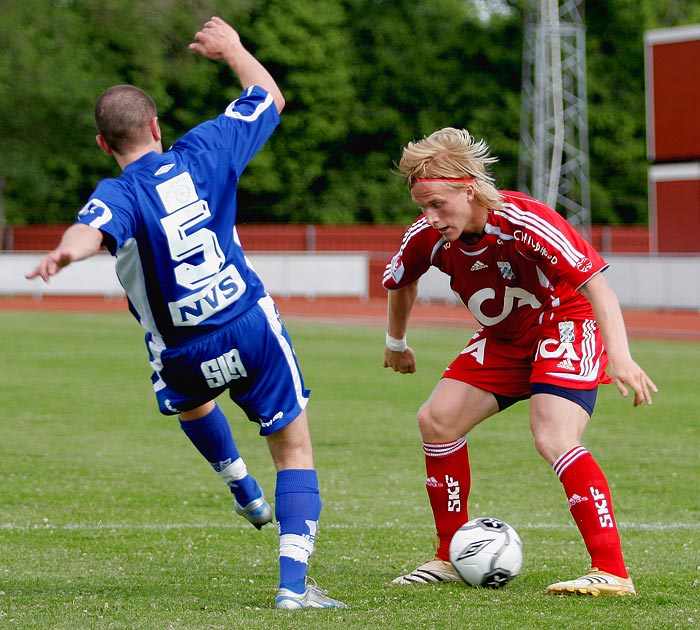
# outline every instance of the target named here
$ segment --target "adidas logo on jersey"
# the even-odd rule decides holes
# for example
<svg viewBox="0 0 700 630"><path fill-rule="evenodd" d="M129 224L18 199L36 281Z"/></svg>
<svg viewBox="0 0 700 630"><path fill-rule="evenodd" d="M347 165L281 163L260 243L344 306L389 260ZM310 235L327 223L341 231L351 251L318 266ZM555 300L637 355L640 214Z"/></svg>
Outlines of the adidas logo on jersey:
<svg viewBox="0 0 700 630"><path fill-rule="evenodd" d="M470 269L472 271L476 271L487 268L489 266L488 265L482 262L477 260L472 266Z"/></svg>
<svg viewBox="0 0 700 630"><path fill-rule="evenodd" d="M575 369L570 359L566 358L557 364L557 368L565 369L570 371L574 371Z"/></svg>

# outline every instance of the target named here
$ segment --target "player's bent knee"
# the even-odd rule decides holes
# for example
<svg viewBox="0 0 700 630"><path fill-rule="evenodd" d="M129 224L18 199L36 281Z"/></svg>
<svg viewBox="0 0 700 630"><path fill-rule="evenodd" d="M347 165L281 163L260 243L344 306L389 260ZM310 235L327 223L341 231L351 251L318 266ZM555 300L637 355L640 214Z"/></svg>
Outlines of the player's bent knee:
<svg viewBox="0 0 700 630"><path fill-rule="evenodd" d="M546 461L550 462L555 461L551 457L551 448L547 440L539 439L536 436L534 440L534 445L536 450Z"/></svg>
<svg viewBox="0 0 700 630"><path fill-rule="evenodd" d="M422 435L426 431L432 431L434 423L427 404L423 404L419 409L417 416L417 421L418 427Z"/></svg>
<svg viewBox="0 0 700 630"><path fill-rule="evenodd" d="M419 410L417 418L418 426L419 430L424 441L434 443L448 442L463 436L461 435L453 435L455 428L455 424L454 420L434 413L430 406L427 402Z"/></svg>
<svg viewBox="0 0 700 630"><path fill-rule="evenodd" d="M563 454L570 450L578 444L578 440L574 437L563 439L556 439L552 436L543 435L545 436L535 436L534 442L535 448L540 455L551 465Z"/></svg>

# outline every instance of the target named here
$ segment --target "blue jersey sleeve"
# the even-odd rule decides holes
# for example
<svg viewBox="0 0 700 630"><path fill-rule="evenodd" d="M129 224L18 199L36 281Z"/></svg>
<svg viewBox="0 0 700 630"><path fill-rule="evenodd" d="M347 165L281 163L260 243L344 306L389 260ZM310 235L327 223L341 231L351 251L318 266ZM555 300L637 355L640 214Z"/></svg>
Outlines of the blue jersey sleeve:
<svg viewBox="0 0 700 630"><path fill-rule="evenodd" d="M217 156L217 149L224 151L230 160L230 168L239 177L249 162L261 148L279 123L280 119L272 96L260 87L252 86L245 89L239 98L229 104L224 112L215 119L201 124L180 138L172 147L173 151L191 151L197 153L206 150L212 151L211 156Z"/></svg>
<svg viewBox="0 0 700 630"><path fill-rule="evenodd" d="M114 256L116 251L130 238L135 234L134 213L128 209L131 204L123 204L130 197L126 197L118 179L106 179L101 181L88 201L78 213L77 222L88 225L103 232L105 236L105 245Z"/></svg>

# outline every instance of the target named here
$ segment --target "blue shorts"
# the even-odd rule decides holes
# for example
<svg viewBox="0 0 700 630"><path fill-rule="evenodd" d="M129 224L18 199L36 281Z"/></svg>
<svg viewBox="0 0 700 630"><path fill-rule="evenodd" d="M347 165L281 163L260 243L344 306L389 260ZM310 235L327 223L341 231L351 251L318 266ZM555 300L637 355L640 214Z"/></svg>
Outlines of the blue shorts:
<svg viewBox="0 0 700 630"><path fill-rule="evenodd" d="M533 383L531 386L531 395L542 393L550 394L567 399L577 404L585 410L592 417L596 401L598 388L587 390L572 389L556 385L541 383ZM522 400L529 398L531 396L518 397L509 397L493 393L499 407L499 412Z"/></svg>
<svg viewBox="0 0 700 630"><path fill-rule="evenodd" d="M152 380L160 411L165 415L174 415L197 407L228 391L230 397L246 414L250 420L260 424L260 435L268 435L279 430L295 419L307 405L310 392L305 388L292 343L271 297L267 296L259 300L258 304L226 327L183 346L167 349L159 338L148 335L146 339L153 371Z"/></svg>

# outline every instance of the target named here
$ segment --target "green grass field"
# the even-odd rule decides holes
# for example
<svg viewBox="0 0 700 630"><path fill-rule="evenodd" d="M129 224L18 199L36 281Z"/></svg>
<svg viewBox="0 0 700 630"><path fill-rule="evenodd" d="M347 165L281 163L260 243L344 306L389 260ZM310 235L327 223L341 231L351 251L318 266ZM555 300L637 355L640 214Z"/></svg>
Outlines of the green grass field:
<svg viewBox="0 0 700 630"><path fill-rule="evenodd" d="M401 376L382 368L383 328L288 322L312 397L309 410L324 507L309 574L350 607L345 610L275 611L272 606L277 586L277 528L254 529L233 512L230 494L181 432L176 419L161 417L154 402L140 329L128 314L1 313L0 384L3 414L0 426L0 629L137 629L178 630L299 628L478 629L700 628L700 386L700 344L673 342L633 342L634 355L661 387L652 407L635 409L611 387L604 387L584 442L605 470L612 487L627 562L639 594L636 598L582 598L545 595L546 584L585 573L588 557L567 509L564 493L553 472L533 449L524 402L481 425L469 435L473 475L470 516L499 516L515 527L523 540L525 562L522 573L504 589L494 591L455 585L401 587L390 585L390 580L433 554L433 526L424 485L424 462L414 415L446 365L465 343L469 331L417 328L409 335L419 361L418 374ZM273 498L274 473L264 440L230 401L221 398L248 466Z"/></svg>

